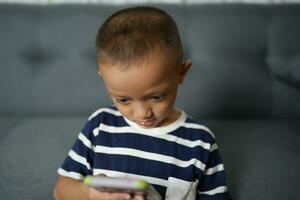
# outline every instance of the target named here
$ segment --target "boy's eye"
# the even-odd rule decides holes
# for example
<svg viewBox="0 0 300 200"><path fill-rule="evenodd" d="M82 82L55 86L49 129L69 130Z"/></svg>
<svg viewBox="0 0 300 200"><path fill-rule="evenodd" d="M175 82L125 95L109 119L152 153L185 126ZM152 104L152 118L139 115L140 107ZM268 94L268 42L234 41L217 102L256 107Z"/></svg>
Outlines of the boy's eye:
<svg viewBox="0 0 300 200"><path fill-rule="evenodd" d="M160 101L164 100L165 96L166 95L155 95L157 96L152 96L151 99L155 101Z"/></svg>
<svg viewBox="0 0 300 200"><path fill-rule="evenodd" d="M117 98L116 101L121 104L125 105L130 103L130 99L128 98Z"/></svg>

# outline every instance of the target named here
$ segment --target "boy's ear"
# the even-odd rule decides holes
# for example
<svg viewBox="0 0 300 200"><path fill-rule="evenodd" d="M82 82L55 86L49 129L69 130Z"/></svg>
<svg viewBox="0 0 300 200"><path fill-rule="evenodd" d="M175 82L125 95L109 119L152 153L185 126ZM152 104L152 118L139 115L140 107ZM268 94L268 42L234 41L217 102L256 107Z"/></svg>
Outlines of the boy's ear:
<svg viewBox="0 0 300 200"><path fill-rule="evenodd" d="M102 75L99 69L98 72L97 72L100 77L102 78Z"/></svg>
<svg viewBox="0 0 300 200"><path fill-rule="evenodd" d="M102 74L100 68L100 63L98 66L98 72L97 70L98 75L102 78Z"/></svg>
<svg viewBox="0 0 300 200"><path fill-rule="evenodd" d="M179 82L180 84L183 83L185 77L188 71L192 65L192 60L188 60L184 62L181 66L180 72L179 76L180 74L180 78Z"/></svg>

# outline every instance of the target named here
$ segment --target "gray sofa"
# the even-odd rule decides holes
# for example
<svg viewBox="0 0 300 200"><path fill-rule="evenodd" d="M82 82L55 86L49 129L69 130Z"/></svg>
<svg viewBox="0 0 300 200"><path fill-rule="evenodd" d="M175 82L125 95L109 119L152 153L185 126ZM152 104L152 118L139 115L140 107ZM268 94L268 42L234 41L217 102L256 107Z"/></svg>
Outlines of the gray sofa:
<svg viewBox="0 0 300 200"><path fill-rule="evenodd" d="M214 5L153 5L165 9L177 20L184 44L185 57L193 59L193 66L180 90L177 105L212 129L216 136L225 165L229 189L234 200L295 200L300 198L300 36L300 5L260 5L218 4ZM61 5L49 6L0 4L0 200L42 200L52 199L52 190L57 177L56 170L62 162L71 146L90 114L100 107L112 104L102 83L96 72L97 68L94 49L94 40L97 28L110 14L120 8L119 6L97 5Z"/></svg>

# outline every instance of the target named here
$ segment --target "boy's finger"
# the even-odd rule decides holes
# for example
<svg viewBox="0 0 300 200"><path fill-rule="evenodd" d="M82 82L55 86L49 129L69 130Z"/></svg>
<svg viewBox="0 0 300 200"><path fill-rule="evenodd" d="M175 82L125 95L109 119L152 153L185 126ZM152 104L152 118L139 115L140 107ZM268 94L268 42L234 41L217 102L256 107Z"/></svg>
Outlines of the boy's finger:
<svg viewBox="0 0 300 200"><path fill-rule="evenodd" d="M108 198L104 200L130 200L132 199L130 194L122 193L112 193L104 192L106 197Z"/></svg>
<svg viewBox="0 0 300 200"><path fill-rule="evenodd" d="M89 198L93 200L128 200L132 199L130 194L124 193L118 193L104 192L97 190L93 188L89 188Z"/></svg>
<svg viewBox="0 0 300 200"><path fill-rule="evenodd" d="M133 199L134 200L145 200L144 196L140 195L135 195Z"/></svg>

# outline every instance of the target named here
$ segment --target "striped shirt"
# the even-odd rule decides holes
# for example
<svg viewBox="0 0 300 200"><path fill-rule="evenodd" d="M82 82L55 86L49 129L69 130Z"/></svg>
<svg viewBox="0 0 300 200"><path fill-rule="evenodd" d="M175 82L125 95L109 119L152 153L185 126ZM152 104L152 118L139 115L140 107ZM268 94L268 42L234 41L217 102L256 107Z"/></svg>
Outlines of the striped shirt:
<svg viewBox="0 0 300 200"><path fill-rule="evenodd" d="M164 199L174 200L178 199L224 200L230 199L226 186L224 168L213 133L206 127L198 123L182 111L180 117L170 125L148 129L143 129L136 124L123 117L119 111L111 107L106 107L98 110L90 116L85 126L78 136L73 146L63 164L57 171L61 175L81 180L87 175L96 175L102 173L112 177L124 177L141 179L150 182Z"/></svg>

